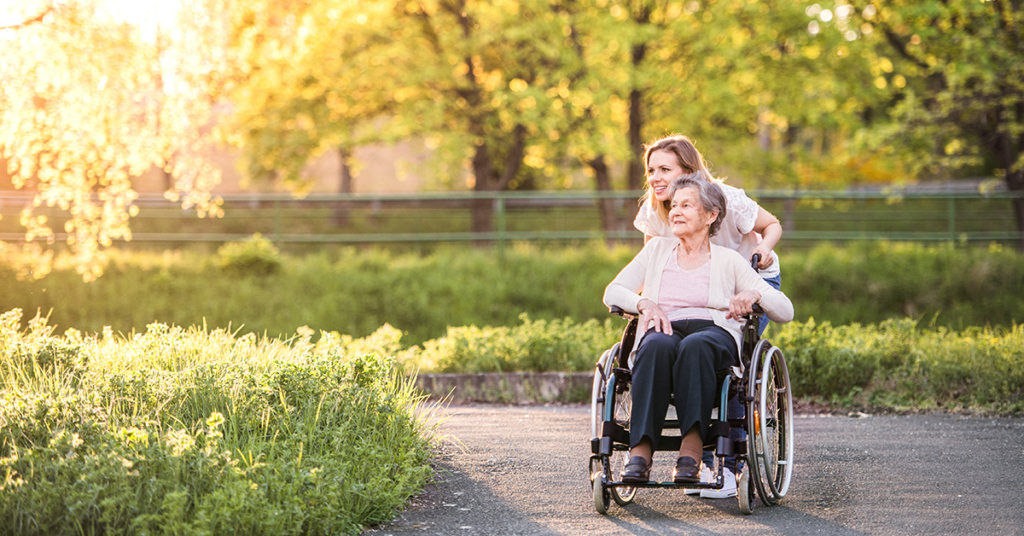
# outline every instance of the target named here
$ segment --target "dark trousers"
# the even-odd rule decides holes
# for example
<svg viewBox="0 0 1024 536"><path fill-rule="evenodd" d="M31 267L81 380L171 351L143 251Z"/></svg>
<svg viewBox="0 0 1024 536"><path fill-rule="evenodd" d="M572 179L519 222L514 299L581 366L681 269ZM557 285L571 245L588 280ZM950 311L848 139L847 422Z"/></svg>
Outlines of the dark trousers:
<svg viewBox="0 0 1024 536"><path fill-rule="evenodd" d="M712 410L715 406L719 380L729 367L738 363L738 353L735 340L729 332L708 320L683 320L672 323L673 332L671 336L651 330L644 334L638 349L632 377L632 408L630 426L630 448L635 447L646 436L656 448L661 435L670 398L674 394L676 411L679 419L681 432L685 435L695 424L699 424L702 440L706 439Z"/></svg>
<svg viewBox="0 0 1024 536"><path fill-rule="evenodd" d="M744 419L746 414L746 409L744 404L740 402L737 396L734 396L729 399L727 413L729 419ZM738 464L738 459L734 456L727 456L723 461L725 467L737 474L743 469L742 464ZM747 433L741 428L733 428L730 432L730 439L741 441L746 441L747 437ZM780 291L781 285L781 274L773 277L764 279L767 283L775 289ZM714 463L714 456L712 451L707 450L703 452L703 462L705 466L712 467ZM760 320L758 331L758 337L762 336L769 323L769 318L765 315Z"/></svg>

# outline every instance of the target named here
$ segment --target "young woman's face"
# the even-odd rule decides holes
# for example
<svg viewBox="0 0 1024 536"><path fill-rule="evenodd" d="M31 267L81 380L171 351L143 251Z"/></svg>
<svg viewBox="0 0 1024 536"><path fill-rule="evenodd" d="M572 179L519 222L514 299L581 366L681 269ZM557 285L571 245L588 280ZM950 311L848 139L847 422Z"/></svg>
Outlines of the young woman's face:
<svg viewBox="0 0 1024 536"><path fill-rule="evenodd" d="M664 202L668 200L668 186L672 180L690 171L682 168L675 154L667 151L655 151L650 154L648 162L647 177L649 187L655 198L659 202Z"/></svg>
<svg viewBox="0 0 1024 536"><path fill-rule="evenodd" d="M695 187L685 187L676 191L672 198L669 214L669 221L671 225L673 234L678 237L707 235L711 225L717 217L718 212L708 212L704 210L699 198L699 193Z"/></svg>

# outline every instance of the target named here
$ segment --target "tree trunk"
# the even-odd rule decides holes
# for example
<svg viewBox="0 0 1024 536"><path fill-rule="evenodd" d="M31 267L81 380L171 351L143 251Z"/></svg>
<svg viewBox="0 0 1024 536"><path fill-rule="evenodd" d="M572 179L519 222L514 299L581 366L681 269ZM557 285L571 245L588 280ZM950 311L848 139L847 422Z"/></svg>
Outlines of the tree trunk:
<svg viewBox="0 0 1024 536"><path fill-rule="evenodd" d="M511 143L508 153L500 170L496 170L494 166L494 160L485 142L478 146L472 162L475 178L474 191L479 192L504 191L519 172L522 164L525 148L527 130L524 125L519 124L513 129ZM472 202L472 224L474 232L495 232L493 219L494 199L479 199ZM489 241L476 241L483 246Z"/></svg>
<svg viewBox="0 0 1024 536"><path fill-rule="evenodd" d="M490 190L490 178L493 173L493 166L486 142L477 146L472 162L472 167L475 175L474 192L485 192ZM489 199L474 199L471 206L472 231L478 233L486 233L493 232L493 201ZM487 245L489 241L474 241L478 245Z"/></svg>
<svg viewBox="0 0 1024 536"><path fill-rule="evenodd" d="M610 233L619 230L621 225L620 219L618 215L618 199L602 198L598 202L601 221L603 230ZM596 189L600 192L612 191L609 169L604 159L604 154L599 156L588 162L595 174ZM615 242L609 238L608 243L611 245Z"/></svg>
<svg viewBox="0 0 1024 536"><path fill-rule="evenodd" d="M346 147L338 147L338 153L340 161L339 186L339 193L345 194L349 194L353 192L351 171L348 164L348 160L351 156L351 151ZM348 201L341 201L335 207L332 217L332 222L335 227L342 227L348 225L350 208Z"/></svg>
<svg viewBox="0 0 1024 536"><path fill-rule="evenodd" d="M1024 253L1024 198L1019 197L1011 199L1014 210L1016 221L1016 229L1018 234L1017 247L1018 251ZM1007 172L1005 179L1009 192L1024 193L1024 170L1019 170L1014 172Z"/></svg>
<svg viewBox="0 0 1024 536"><path fill-rule="evenodd" d="M642 111L642 94L640 90L634 88L630 94L629 131L629 140L631 151L631 157L629 163L627 179L627 187L632 190L637 190L642 188L645 173L644 148L642 133L643 122Z"/></svg>
<svg viewBox="0 0 1024 536"><path fill-rule="evenodd" d="M636 190L641 188L645 174L645 164L643 160L644 150L642 132L644 122L643 115L643 91L635 85L630 92L629 129L629 139L632 152L627 178L627 185L629 189ZM646 43L633 45L631 62L634 72L638 71L646 54ZM637 22L646 22L646 17Z"/></svg>
<svg viewBox="0 0 1024 536"><path fill-rule="evenodd" d="M1022 143L1013 143L1017 141L1004 133L996 136L994 147L997 163L1005 170L1005 182L1010 193L1019 193L1024 192L1024 170L1011 171L1016 162ZM1010 200L1014 209L1016 224L1016 229L1018 234L1017 247L1020 252L1024 253L1024 198L1014 198Z"/></svg>

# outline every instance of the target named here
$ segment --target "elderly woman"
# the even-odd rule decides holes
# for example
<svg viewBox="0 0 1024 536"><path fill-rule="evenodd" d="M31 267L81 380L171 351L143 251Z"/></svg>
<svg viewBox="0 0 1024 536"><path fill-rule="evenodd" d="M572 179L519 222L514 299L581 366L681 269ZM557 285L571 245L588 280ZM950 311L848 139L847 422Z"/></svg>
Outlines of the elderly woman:
<svg viewBox="0 0 1024 536"><path fill-rule="evenodd" d="M773 249L782 235L782 226L776 218L748 197L743 191L711 177L704 157L689 138L679 135L672 135L655 141L647 146L645 156L647 171L646 189L633 225L645 235L645 241L656 236L674 237L668 217L670 200L669 185L672 180L684 174L701 173L706 180L714 181L722 188L726 202L725 211L719 218L721 225L711 239L712 244L735 250L749 260L755 254L760 254L759 275L778 291L781 287L780 265ZM725 485L720 489L691 489L686 492L708 498L724 498L737 495L736 475L742 467L735 455L724 458L725 472ZM713 481L711 467L714 461L713 453L706 450L703 454L704 469L701 473L701 483ZM728 418L741 419L745 414L744 407L736 397L731 397L728 406ZM743 440L747 436L740 428L731 432L732 439ZM759 335L763 334L769 322L763 318L759 325Z"/></svg>
<svg viewBox="0 0 1024 536"><path fill-rule="evenodd" d="M751 312L753 303L758 303L772 321L787 322L793 318L793 305L784 294L768 285L738 252L712 244L709 238L716 233L726 213L726 200L721 187L694 174L681 176L671 183L669 219L674 238L651 238L642 250L606 288L604 303L641 313L641 331L645 332L638 344L633 369L633 397L630 431L630 458L622 478L626 482L645 482L649 480L653 449L660 437L670 397L673 393L683 439L673 477L675 483L694 483L699 481L699 459L711 418L719 376L738 363L742 327L740 317Z"/></svg>

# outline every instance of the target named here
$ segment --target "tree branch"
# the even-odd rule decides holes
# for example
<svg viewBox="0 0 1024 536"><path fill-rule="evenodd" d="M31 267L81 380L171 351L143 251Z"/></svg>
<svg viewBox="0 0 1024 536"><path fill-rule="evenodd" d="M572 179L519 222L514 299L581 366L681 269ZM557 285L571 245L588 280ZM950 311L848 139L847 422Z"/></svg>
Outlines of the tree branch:
<svg viewBox="0 0 1024 536"><path fill-rule="evenodd" d="M919 67L926 70L930 68L928 64L915 57L907 50L906 45L897 34L887 27L883 30L887 40L894 49L903 57Z"/></svg>
<svg viewBox="0 0 1024 536"><path fill-rule="evenodd" d="M16 30L33 24L42 22L47 15L55 10L54 4L50 4L45 10L35 17L21 22L17 24L5 26L0 26L0 30L12 29Z"/></svg>
<svg viewBox="0 0 1024 536"><path fill-rule="evenodd" d="M496 189L499 190L505 190L510 181L518 174L523 158L525 147L526 127L521 124L517 124L513 132L514 138L514 144L508 156L503 174L498 183Z"/></svg>

